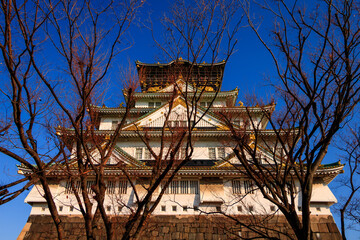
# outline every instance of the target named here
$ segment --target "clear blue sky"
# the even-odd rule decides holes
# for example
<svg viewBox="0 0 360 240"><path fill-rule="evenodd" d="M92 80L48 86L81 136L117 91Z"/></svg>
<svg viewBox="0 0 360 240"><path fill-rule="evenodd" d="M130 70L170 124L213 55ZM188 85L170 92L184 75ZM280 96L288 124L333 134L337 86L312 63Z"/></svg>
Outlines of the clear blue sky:
<svg viewBox="0 0 360 240"><path fill-rule="evenodd" d="M239 41L235 52L226 66L222 90L229 90L237 87L240 89L239 96L239 100L243 99L245 95L254 93L259 96L269 99L273 94L272 89L268 86L266 81L264 81L265 77L275 77L274 67L270 56L257 39L254 33L249 29L241 29L237 37ZM25 192L13 201L0 207L0 239L16 239L21 230L24 226L30 213L30 206L24 203L24 199L28 192ZM122 53L122 64L128 64L129 60L132 64L136 59L145 62L157 62L159 52L152 41L151 35L148 29L133 27L130 32L134 42L133 47ZM142 17L150 13L153 18L155 26L158 21L158 17L167 9L168 3L164 1L150 1L143 9ZM1 160L0 165L1 177L3 181L14 178L17 174L17 170L13 161L5 161ZM120 87L110 81L109 90L104 101L108 105L117 105L120 103L113 103L120 100L118 88ZM334 162L340 159L335 150L329 152L326 162ZM354 232L348 239L360 239ZM113 67L113 74L116 75L116 71L117 67ZM111 89L117 89L117 91L111 91Z"/></svg>

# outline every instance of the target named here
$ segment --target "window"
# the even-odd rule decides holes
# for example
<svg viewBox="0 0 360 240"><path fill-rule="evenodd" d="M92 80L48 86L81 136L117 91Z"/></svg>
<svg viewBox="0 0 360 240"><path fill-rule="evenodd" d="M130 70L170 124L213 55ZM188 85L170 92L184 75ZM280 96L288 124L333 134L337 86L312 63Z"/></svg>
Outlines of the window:
<svg viewBox="0 0 360 240"><path fill-rule="evenodd" d="M172 211L175 212L177 211L177 206L172 206Z"/></svg>
<svg viewBox="0 0 360 240"><path fill-rule="evenodd" d="M112 125L111 128L112 130L116 130L116 129L118 125L118 121L112 121Z"/></svg>
<svg viewBox="0 0 360 240"><path fill-rule="evenodd" d="M188 126L187 121L173 120L169 121L168 122L168 127L172 127L175 128L181 127L183 128Z"/></svg>
<svg viewBox="0 0 360 240"><path fill-rule="evenodd" d="M106 193L109 194L115 194L115 181L108 181L107 184L106 189Z"/></svg>
<svg viewBox="0 0 360 240"><path fill-rule="evenodd" d="M126 194L127 192L127 181L120 181L119 184L119 194Z"/></svg>
<svg viewBox="0 0 360 240"><path fill-rule="evenodd" d="M143 148L139 147L137 148L136 149L135 155L136 159L140 160L144 159L142 157L142 154Z"/></svg>
<svg viewBox="0 0 360 240"><path fill-rule="evenodd" d="M70 206L70 210L69 208L70 212L73 212L74 208L73 206Z"/></svg>
<svg viewBox="0 0 360 240"><path fill-rule="evenodd" d="M199 207L198 206L194 206L194 211L199 211Z"/></svg>
<svg viewBox="0 0 360 240"><path fill-rule="evenodd" d="M270 206L270 209L272 212L275 211L275 206Z"/></svg>
<svg viewBox="0 0 360 240"><path fill-rule="evenodd" d="M316 210L320 212L321 212L321 208L320 207L316 207Z"/></svg>
<svg viewBox="0 0 360 240"><path fill-rule="evenodd" d="M118 212L121 212L123 207L124 206L118 206Z"/></svg>
<svg viewBox="0 0 360 240"><path fill-rule="evenodd" d="M221 212L221 207L220 206L216 206L216 210L217 212Z"/></svg>
<svg viewBox="0 0 360 240"><path fill-rule="evenodd" d="M187 212L188 211L188 207L187 206L183 206L183 212Z"/></svg>
<svg viewBox="0 0 360 240"><path fill-rule="evenodd" d="M157 107L161 106L161 102L148 102L148 107L151 108Z"/></svg>
<svg viewBox="0 0 360 240"><path fill-rule="evenodd" d="M218 153L218 158L223 159L225 158L225 148L223 147L219 147L218 149L217 147Z"/></svg>
<svg viewBox="0 0 360 240"><path fill-rule="evenodd" d="M203 107L210 107L211 102L200 102L200 106Z"/></svg>
<svg viewBox="0 0 360 240"><path fill-rule="evenodd" d="M172 181L169 185L165 192L165 194L199 194L199 188L198 181L180 180L182 181Z"/></svg>
<svg viewBox="0 0 360 240"><path fill-rule="evenodd" d="M146 146L144 149L145 160L150 160L151 158L152 157L150 152L148 148Z"/></svg>
<svg viewBox="0 0 360 240"><path fill-rule="evenodd" d="M42 212L46 211L45 210L45 207L42 207Z"/></svg>
<svg viewBox="0 0 360 240"><path fill-rule="evenodd" d="M71 181L69 181L66 183L65 190L65 194L69 194L73 193L72 184L71 186ZM78 192L80 192L81 188L81 184L80 181L76 181L74 184L75 190Z"/></svg>
<svg viewBox="0 0 360 240"><path fill-rule="evenodd" d="M239 126L241 125L241 121L238 119L236 119L233 121L234 125Z"/></svg>
<svg viewBox="0 0 360 240"><path fill-rule="evenodd" d="M249 206L249 212L253 212L254 211L254 207L253 206Z"/></svg>
<svg viewBox="0 0 360 240"><path fill-rule="evenodd" d="M62 212L63 210L63 206L59 206L59 211Z"/></svg>
<svg viewBox="0 0 360 240"><path fill-rule="evenodd" d="M90 194L94 194L94 190L93 192L92 187L93 186L97 183L94 181L87 181L87 192Z"/></svg>
<svg viewBox="0 0 360 240"><path fill-rule="evenodd" d="M244 183L245 194L254 194L255 190L253 181L249 180L245 180Z"/></svg>
<svg viewBox="0 0 360 240"><path fill-rule="evenodd" d="M166 206L161 206L161 211L164 212L166 211Z"/></svg>
<svg viewBox="0 0 360 240"><path fill-rule="evenodd" d="M111 206L109 204L106 208L106 209L109 213L111 210Z"/></svg>
<svg viewBox="0 0 360 240"><path fill-rule="evenodd" d="M216 159L216 155L215 148L209 148L209 159Z"/></svg>
<svg viewBox="0 0 360 240"><path fill-rule="evenodd" d="M239 180L233 180L232 183L232 188L233 194L241 194L241 181Z"/></svg>
<svg viewBox="0 0 360 240"><path fill-rule="evenodd" d="M242 206L237 206L237 208L238 212L242 212Z"/></svg>

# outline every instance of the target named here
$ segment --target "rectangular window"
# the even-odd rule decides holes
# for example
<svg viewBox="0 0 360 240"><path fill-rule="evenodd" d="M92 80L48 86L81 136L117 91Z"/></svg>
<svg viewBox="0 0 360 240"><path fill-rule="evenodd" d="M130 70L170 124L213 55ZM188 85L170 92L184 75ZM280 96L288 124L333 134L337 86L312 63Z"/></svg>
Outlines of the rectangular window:
<svg viewBox="0 0 360 240"><path fill-rule="evenodd" d="M153 108L161 106L161 102L148 102L148 106L149 108Z"/></svg>
<svg viewBox="0 0 360 240"><path fill-rule="evenodd" d="M225 158L225 148L223 147L219 147L218 149L217 147L218 153L218 158L223 159Z"/></svg>
<svg viewBox="0 0 360 240"><path fill-rule="evenodd" d="M180 149L180 154L183 161L186 157L187 148L185 147L184 147Z"/></svg>
<svg viewBox="0 0 360 240"><path fill-rule="evenodd" d="M242 206L238 206L237 208L238 212L242 212Z"/></svg>
<svg viewBox="0 0 360 240"><path fill-rule="evenodd" d="M96 181L87 181L87 192L90 194L94 194L94 191L92 189L92 185L93 187L96 183Z"/></svg>
<svg viewBox="0 0 360 240"><path fill-rule="evenodd" d="M180 181L180 193L183 194L188 194L189 192L189 181Z"/></svg>
<svg viewBox="0 0 360 240"><path fill-rule="evenodd" d="M165 192L165 194L199 194L199 185L198 181L180 180L182 181L172 181L169 185Z"/></svg>
<svg viewBox="0 0 360 240"><path fill-rule="evenodd" d="M69 181L66 183L65 190L65 194L71 194L73 193L73 189L71 183L71 181ZM81 190L81 185L80 181L77 181L74 183L75 191L79 193Z"/></svg>
<svg viewBox="0 0 360 240"><path fill-rule="evenodd" d="M245 180L244 183L245 194L254 194L255 190L254 182L251 180Z"/></svg>
<svg viewBox="0 0 360 240"><path fill-rule="evenodd" d="M216 212L221 212L221 207L220 206L216 206Z"/></svg>
<svg viewBox="0 0 360 240"><path fill-rule="evenodd" d="M69 208L70 212L73 212L74 208L73 206L70 206L70 210Z"/></svg>
<svg viewBox="0 0 360 240"><path fill-rule="evenodd" d="M270 209L272 212L275 211L275 206L270 206Z"/></svg>
<svg viewBox="0 0 360 240"><path fill-rule="evenodd" d="M115 181L108 181L107 184L106 189L106 193L109 194L115 194Z"/></svg>
<svg viewBox="0 0 360 240"><path fill-rule="evenodd" d="M233 180L232 183L232 188L233 194L241 194L241 181L239 180Z"/></svg>
<svg viewBox="0 0 360 240"><path fill-rule="evenodd" d="M106 209L107 209L108 212L112 211L111 210L111 206L109 204Z"/></svg>
<svg viewBox="0 0 360 240"><path fill-rule="evenodd" d="M183 206L183 211L186 212L187 212L188 208L187 206Z"/></svg>
<svg viewBox="0 0 360 240"><path fill-rule="evenodd" d="M177 211L177 206L172 206L172 211L175 212Z"/></svg>
<svg viewBox="0 0 360 240"><path fill-rule="evenodd" d="M254 207L253 206L249 206L249 212L253 212L254 211Z"/></svg>
<svg viewBox="0 0 360 240"><path fill-rule="evenodd" d="M112 128L110 129L115 130L116 130L116 129L118 125L118 121L112 121Z"/></svg>
<svg viewBox="0 0 360 240"><path fill-rule="evenodd" d="M180 121L180 127L187 127L187 121Z"/></svg>
<svg viewBox="0 0 360 240"><path fill-rule="evenodd" d="M215 160L216 158L216 153L215 150L216 152L215 148L209 148L209 159Z"/></svg>
<svg viewBox="0 0 360 240"><path fill-rule="evenodd" d="M127 181L120 181L119 184L119 194L126 194L127 192Z"/></svg>
<svg viewBox="0 0 360 240"><path fill-rule="evenodd" d="M143 155L142 156L143 148L139 147L135 149L137 150L136 151L135 156L137 160L141 160L144 158L142 157Z"/></svg>
<svg viewBox="0 0 360 240"><path fill-rule="evenodd" d="M161 211L164 212L166 211L166 206L161 206Z"/></svg>
<svg viewBox="0 0 360 240"><path fill-rule="evenodd" d="M121 212L123 207L124 206L118 206L118 212Z"/></svg>
<svg viewBox="0 0 360 240"><path fill-rule="evenodd" d="M59 206L59 211L62 212L63 210L63 206Z"/></svg>
<svg viewBox="0 0 360 240"><path fill-rule="evenodd" d="M236 120L235 119L233 123L235 124L233 125L240 126L241 125L241 121L237 119Z"/></svg>
<svg viewBox="0 0 360 240"><path fill-rule="evenodd" d="M144 154L145 160L150 160L151 158L152 157L150 152L148 148L146 146L144 149Z"/></svg>

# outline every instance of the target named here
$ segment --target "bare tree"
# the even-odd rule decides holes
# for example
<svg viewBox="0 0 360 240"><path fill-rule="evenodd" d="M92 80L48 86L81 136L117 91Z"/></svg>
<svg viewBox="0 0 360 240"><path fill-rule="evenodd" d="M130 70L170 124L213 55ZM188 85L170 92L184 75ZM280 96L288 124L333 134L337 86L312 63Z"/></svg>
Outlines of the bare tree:
<svg viewBox="0 0 360 240"><path fill-rule="evenodd" d="M32 171L26 173L24 179L2 186L2 202L8 201L15 197L35 182L40 182L51 214L56 225L59 239L63 239L63 229L49 185L49 168L55 169L60 165L55 163L60 159L67 161L69 148L79 165L78 176L81 180L83 193L84 207L80 206L84 215L88 237L92 239L92 204L89 200L86 190L86 171L90 164L93 170L97 175L96 190L99 213L105 223L109 222L107 216L103 214L102 204L105 186L102 177L102 167L108 158L107 153L114 145L108 144L99 167L95 167L89 160L89 131L94 128L92 124L93 113L87 111L95 101L97 90L104 81L113 61L124 48L121 44L124 38L124 34L130 25L143 2L134 0L118 3L111 1L96 2L92 1L27 1L19 3L15 1L8 1L2 2L1 44L2 56L6 69L9 89L2 88L2 93L10 108L12 116L4 119L1 152L21 163L24 167ZM70 127L74 129L75 140L70 148L67 142L58 141L50 144L49 149L39 149L37 142L43 141L36 133L45 132L50 124L45 121L45 116L53 122L59 122L63 128ZM59 75L65 73L64 79L54 80L57 76L49 71L47 64L51 59L48 53L52 54L55 59L53 63L57 66L53 72L60 70ZM29 181L20 189L10 194L4 189L26 181ZM73 90L70 102L68 92L64 94L64 89ZM106 224L109 237L111 237L111 224ZM127 83L129 91L135 87ZM15 148L19 142L21 148Z"/></svg>
<svg viewBox="0 0 360 240"><path fill-rule="evenodd" d="M237 42L236 35L241 26L242 16L238 14L239 6L237 1L198 1L192 4L182 1L176 1L170 11L163 19L165 41L159 41L154 37L156 43L167 61L172 61L171 65L162 80L169 85L173 84L173 88L169 89L170 97L166 105L163 124L160 132L133 125L133 128L150 153L152 159L150 167L152 178L146 180L141 189L138 189L128 173L124 170L125 174L130 182L136 198L136 208L130 216L125 226L125 232L122 239L136 238L149 217L158 205L169 185L177 174L191 159L194 149L194 140L192 134L196 124L200 122L212 104L220 89L220 84L215 81L212 75L219 72L216 63L222 58L224 63L229 59ZM182 98L186 110L182 121L184 125L173 125L174 120L180 120L175 117L176 112L174 108ZM214 94L209 105L202 114L198 115L200 101L210 88ZM153 148L150 140L153 134L159 134L160 149ZM200 63L207 59L208 72L204 72L200 75ZM142 73L146 74L147 69L139 63L140 82L143 82ZM187 60L182 59L181 56L186 56ZM167 86L159 86L158 90L163 88Z"/></svg>
<svg viewBox="0 0 360 240"><path fill-rule="evenodd" d="M345 174L338 182L340 183L339 190L344 193L340 198L340 203L336 206L336 210L340 212L342 238L346 240L347 229L357 229L360 221L360 217L358 209L359 201L359 189L360 191L359 176L360 172L359 171L358 166L360 158L360 140L359 133L358 129L349 128L349 138L344 138L342 137L336 147L343 152L342 157L346 165L345 168ZM345 220L350 220L348 227L346 225Z"/></svg>
<svg viewBox="0 0 360 240"><path fill-rule="evenodd" d="M261 9L265 9L266 17L271 16L275 26L271 32L273 41L269 42L267 38L263 38L257 25L252 17L252 10L250 2L244 3L243 8L247 15L249 24L272 57L274 61L279 81L275 81L273 85L279 95L280 107L278 114L268 110L258 101L263 110L263 115L261 120L248 115L248 126L238 127L234 126L227 115L223 114L238 146L234 148L234 152L242 166L241 170L251 179L265 198L278 207L292 228L297 239L312 239L312 231L310 225L310 202L314 181L318 181L317 173L334 136L344 125L358 103L360 94L359 77L359 11L357 3L352 1L321 1L313 8L309 6L304 6L297 2L292 3L279 1L260 3ZM270 127L266 130L262 124L262 119L269 122ZM297 210L297 200L301 211L301 215ZM259 156L266 151L268 156Z"/></svg>

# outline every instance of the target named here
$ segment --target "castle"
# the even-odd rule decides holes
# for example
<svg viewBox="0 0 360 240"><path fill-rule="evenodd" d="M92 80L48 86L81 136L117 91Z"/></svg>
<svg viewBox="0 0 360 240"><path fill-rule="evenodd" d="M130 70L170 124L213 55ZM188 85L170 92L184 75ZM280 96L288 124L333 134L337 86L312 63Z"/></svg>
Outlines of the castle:
<svg viewBox="0 0 360 240"><path fill-rule="evenodd" d="M183 59L179 59L166 64L147 64L137 61L136 65L138 70L141 92L133 93L134 103L119 136L117 144L105 170L107 184L105 204L107 214L122 217L131 213L131 208L135 208L137 199L134 194L134 187L141 198L146 192L146 183L152 176L152 167L154 157L138 135L146 133L152 150L155 154L159 153L164 132L169 136L192 125L193 150L190 161L183 166L169 185L152 215L161 219L178 219L179 224L185 224L183 219L202 216L196 226L200 229L202 220L207 217L220 217L221 213L237 217L261 216L270 215L281 217L280 211L262 196L251 180L246 177L233 151L232 135L228 127L221 118L220 113L231 114L234 128L242 128L245 124L244 113L249 114L259 127L258 131L267 136L270 141L276 137L272 130L267 129L267 120L263 116L264 111L273 112L276 105L245 107L241 102L237 103L238 89L227 91L220 91L226 62L193 64ZM342 170L343 165L336 163L321 166L317 172L311 202L311 212L314 217L314 224L320 223L320 218L325 219L326 229L312 230L321 234L339 234L331 217L330 206L337 202L328 185ZM60 215L65 218L74 217L81 217L74 194L65 172L60 167L49 172L50 186ZM26 239L30 239L36 231L30 229L36 225L36 221L40 222L50 215L40 186L36 184L25 199L32 207L27 227L21 236ZM102 106L92 106L98 117L97 135L111 135L121 120L126 108L122 106L113 108ZM174 237L170 229L169 233L157 233L153 238L174 239L188 239L190 235ZM264 147L259 155L266 165L274 161ZM188 154L189 148L182 144L175 157L180 160ZM24 166L19 166L19 173L26 175L31 171ZM131 178L133 185L129 183L123 172L124 168ZM220 231L214 234L220 239L227 239L225 232L221 238ZM93 183L90 177L87 186L90 194ZM175 230L174 234L186 234L182 228ZM201 233L202 239L207 239L206 229ZM161 185L154 194L154 200L161 190ZM80 183L75 180L75 186L80 192ZM246 127L249 135L252 131L251 127ZM301 195L295 199L300 203ZM297 207L298 213L301 214L301 208ZM197 93L200 97L194 102ZM242 234L239 229L236 234Z"/></svg>

